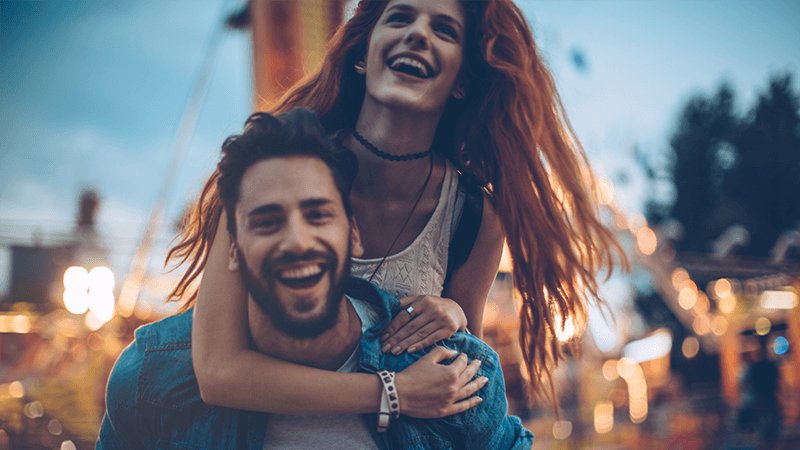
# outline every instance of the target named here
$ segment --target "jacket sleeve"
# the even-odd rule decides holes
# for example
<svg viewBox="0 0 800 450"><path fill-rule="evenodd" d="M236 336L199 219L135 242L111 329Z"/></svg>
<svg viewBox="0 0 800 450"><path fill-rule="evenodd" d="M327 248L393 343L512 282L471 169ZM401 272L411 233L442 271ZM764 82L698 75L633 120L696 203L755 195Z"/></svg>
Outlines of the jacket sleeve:
<svg viewBox="0 0 800 450"><path fill-rule="evenodd" d="M488 383L477 393L484 400L479 405L459 415L465 429L467 437L466 442L467 448L480 449L484 448L507 449L531 449L533 442L533 434L528 430L524 428L518 416L508 416L508 406L503 373L498 355L491 347L471 335L460 333L451 340L458 350L466 352L469 356L481 359L482 363L478 376L484 376L488 377Z"/></svg>
<svg viewBox="0 0 800 450"><path fill-rule="evenodd" d="M137 331L136 340L121 353L110 374L106 391L106 408L95 449L143 449L147 447L141 438L148 435L147 431L142 429L138 419L140 415L138 399L138 382L144 356L143 336Z"/></svg>
<svg viewBox="0 0 800 450"><path fill-rule="evenodd" d="M487 449L531 449L533 441L533 434L523 427L518 417L508 415L508 406L503 375L499 358L496 352L483 342L471 335L464 333L456 333L455 337L442 341L438 344L468 355L470 359L480 359L482 363L477 376L487 376L488 383L477 393L483 400L480 404L462 413L433 420L418 419L401 415L400 419L390 427L388 436L396 446L406 448L459 448L480 450ZM430 347L420 352L412 354L404 353L398 356L386 355L385 362L389 370L401 371L434 347Z"/></svg>

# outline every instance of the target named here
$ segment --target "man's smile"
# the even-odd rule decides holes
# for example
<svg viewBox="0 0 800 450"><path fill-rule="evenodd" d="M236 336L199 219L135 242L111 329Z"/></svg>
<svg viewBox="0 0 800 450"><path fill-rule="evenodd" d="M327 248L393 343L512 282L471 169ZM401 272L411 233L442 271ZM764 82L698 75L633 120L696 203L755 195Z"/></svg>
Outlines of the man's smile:
<svg viewBox="0 0 800 450"><path fill-rule="evenodd" d="M305 264L277 270L276 277L279 282L289 288L294 289L304 289L312 287L318 283L323 277L328 265L323 263L309 263Z"/></svg>

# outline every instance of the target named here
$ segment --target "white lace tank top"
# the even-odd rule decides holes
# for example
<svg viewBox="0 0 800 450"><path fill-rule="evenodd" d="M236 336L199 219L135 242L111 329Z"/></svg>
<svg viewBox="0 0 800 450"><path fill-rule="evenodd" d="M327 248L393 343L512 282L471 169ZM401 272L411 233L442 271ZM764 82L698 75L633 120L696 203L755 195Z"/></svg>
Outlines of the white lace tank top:
<svg viewBox="0 0 800 450"><path fill-rule="evenodd" d="M452 229L452 223L457 195L458 173L448 161L446 166L440 194L437 205L427 224L413 242L405 249L388 257L371 280L383 289L400 298L410 295L430 295L441 296L447 271L448 257L448 250ZM382 258L372 258L368 259L352 258L352 275L369 280Z"/></svg>

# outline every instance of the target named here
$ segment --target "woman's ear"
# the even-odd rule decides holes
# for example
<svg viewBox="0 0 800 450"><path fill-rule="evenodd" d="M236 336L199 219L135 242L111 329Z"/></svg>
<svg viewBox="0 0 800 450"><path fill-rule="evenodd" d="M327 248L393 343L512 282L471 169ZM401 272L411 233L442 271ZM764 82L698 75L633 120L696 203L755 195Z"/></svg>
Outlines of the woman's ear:
<svg viewBox="0 0 800 450"><path fill-rule="evenodd" d="M239 270L239 265L236 245L231 236L231 242L229 251L229 255L228 268L231 272L235 272Z"/></svg>
<svg viewBox="0 0 800 450"><path fill-rule="evenodd" d="M454 88L451 94L454 99L460 100L464 99L468 93L469 87L468 79L462 73L457 80Z"/></svg>
<svg viewBox="0 0 800 450"><path fill-rule="evenodd" d="M453 91L452 95L455 99L460 100L464 99L466 96L466 88L463 83L459 83L458 85Z"/></svg>
<svg viewBox="0 0 800 450"><path fill-rule="evenodd" d="M364 250L356 220L353 216L351 219L351 256L356 257L360 257L364 255Z"/></svg>
<svg viewBox="0 0 800 450"><path fill-rule="evenodd" d="M364 75L366 72L366 64L363 58L357 62L353 65L355 72L359 75Z"/></svg>

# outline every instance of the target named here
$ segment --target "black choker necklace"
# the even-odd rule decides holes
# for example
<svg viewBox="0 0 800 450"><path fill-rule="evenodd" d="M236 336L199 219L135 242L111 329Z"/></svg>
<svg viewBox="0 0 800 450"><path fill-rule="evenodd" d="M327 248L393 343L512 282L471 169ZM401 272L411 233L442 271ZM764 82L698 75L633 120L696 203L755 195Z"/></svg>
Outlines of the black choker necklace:
<svg viewBox="0 0 800 450"><path fill-rule="evenodd" d="M383 151L378 148L354 129L353 132L353 136L361 145L380 158L394 162L409 161L424 158L428 156L432 153L432 149L428 149L427 151L408 154L398 155L391 154Z"/></svg>

